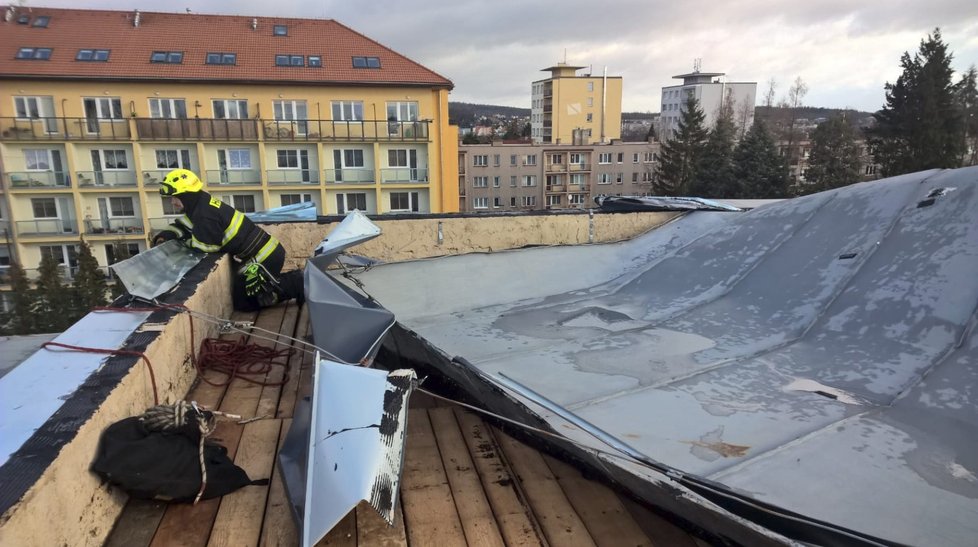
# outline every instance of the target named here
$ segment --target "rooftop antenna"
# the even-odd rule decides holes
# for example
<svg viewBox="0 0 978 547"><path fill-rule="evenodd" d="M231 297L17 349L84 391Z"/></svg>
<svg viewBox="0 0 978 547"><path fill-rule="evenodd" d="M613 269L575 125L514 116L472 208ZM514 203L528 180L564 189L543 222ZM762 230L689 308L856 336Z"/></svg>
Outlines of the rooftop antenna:
<svg viewBox="0 0 978 547"><path fill-rule="evenodd" d="M702 59L701 58L698 58L694 59L694 73L699 73L701 70L701 63Z"/></svg>

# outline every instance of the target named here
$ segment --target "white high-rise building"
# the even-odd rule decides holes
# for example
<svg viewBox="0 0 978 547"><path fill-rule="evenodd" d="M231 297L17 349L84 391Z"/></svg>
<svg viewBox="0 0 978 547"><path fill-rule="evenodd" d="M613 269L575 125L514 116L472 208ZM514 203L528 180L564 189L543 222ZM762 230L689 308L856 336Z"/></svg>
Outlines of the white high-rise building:
<svg viewBox="0 0 978 547"><path fill-rule="evenodd" d="M697 71L672 77L683 80L682 84L662 88L661 111L658 128L659 139L668 139L677 128L687 97L691 94L696 98L705 115L705 127L712 128L725 98L729 96L733 102L734 120L738 128L738 136L753 124L757 82L728 82L723 77L725 73L713 73Z"/></svg>

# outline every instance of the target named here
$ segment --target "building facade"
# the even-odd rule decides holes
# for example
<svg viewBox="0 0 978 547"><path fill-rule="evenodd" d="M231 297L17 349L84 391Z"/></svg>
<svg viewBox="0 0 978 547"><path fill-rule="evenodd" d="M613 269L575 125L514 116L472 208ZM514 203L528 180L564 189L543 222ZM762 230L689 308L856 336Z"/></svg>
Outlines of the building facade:
<svg viewBox="0 0 978 547"><path fill-rule="evenodd" d="M559 63L542 71L551 73L551 77L533 82L531 89L531 138L534 143L547 144L585 144L589 142L608 143L621 137L622 77L595 76L588 74L578 76L576 72L585 68Z"/></svg>
<svg viewBox="0 0 978 547"><path fill-rule="evenodd" d="M159 182L171 168L188 168L199 174L209 192L246 213L301 202L314 202L319 214L340 214L355 208L373 214L408 212L449 212L457 210L457 127L448 124L449 80L337 22L326 20L35 8L31 10L9 8L0 24L0 167L0 267L15 259L30 273L46 253L72 271L80 237L86 239L103 267L127 254L145 249L152 233L168 224L179 213L158 194Z"/></svg>
<svg viewBox="0 0 978 547"><path fill-rule="evenodd" d="M683 80L682 84L662 88L661 111L659 122L659 139L669 139L677 127L688 97L692 96L696 98L705 116L705 127L712 128L725 100L732 101L734 120L740 131L746 131L753 123L757 83L753 82L728 82L723 79L724 73L710 73L697 71L690 73L672 77Z"/></svg>
<svg viewBox="0 0 978 547"><path fill-rule="evenodd" d="M660 147L658 142L616 142L606 144L575 145L517 144L459 145L459 210L465 212L499 212L520 210L583 209L595 207L593 198L599 195L652 195L652 185L658 164Z"/></svg>

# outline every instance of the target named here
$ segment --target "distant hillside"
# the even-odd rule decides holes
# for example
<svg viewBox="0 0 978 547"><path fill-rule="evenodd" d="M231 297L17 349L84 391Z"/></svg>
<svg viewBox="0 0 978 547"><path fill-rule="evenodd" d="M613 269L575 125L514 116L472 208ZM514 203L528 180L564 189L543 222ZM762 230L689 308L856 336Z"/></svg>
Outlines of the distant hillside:
<svg viewBox="0 0 978 547"><path fill-rule="evenodd" d="M484 117L493 118L530 117L530 108L521 108L493 105L477 104L458 102L449 102L449 113L450 123L463 127L472 127L479 119Z"/></svg>
<svg viewBox="0 0 978 547"><path fill-rule="evenodd" d="M820 119L827 119L837 115L845 114L850 123L855 126L865 125L872 117L873 113L846 109L840 109L816 107L799 107L796 111L796 117L802 119L806 119L813 122ZM755 118L764 121L774 120L778 118L782 110L776 107L757 106L755 110Z"/></svg>
<svg viewBox="0 0 978 547"><path fill-rule="evenodd" d="M621 116L622 120L649 120L654 119L657 115L657 113L647 112L622 112Z"/></svg>

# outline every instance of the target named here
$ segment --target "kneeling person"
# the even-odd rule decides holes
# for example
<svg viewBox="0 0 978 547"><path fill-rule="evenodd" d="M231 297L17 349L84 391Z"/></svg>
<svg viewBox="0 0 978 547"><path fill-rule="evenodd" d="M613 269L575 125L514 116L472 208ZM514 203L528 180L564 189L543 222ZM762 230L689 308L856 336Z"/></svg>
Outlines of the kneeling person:
<svg viewBox="0 0 978 547"><path fill-rule="evenodd" d="M185 169L176 169L167 174L160 187L160 195L172 197L176 207L184 212L175 222L154 236L153 246L175 238L188 246L206 252L226 252L231 254L236 262L236 269L232 285L232 296L235 309L242 311L252 311L294 298L302 302L304 290L302 272L298 269L281 274L286 254L281 243L256 225L242 213L203 190L203 184L193 172Z"/></svg>

